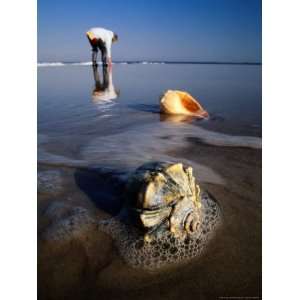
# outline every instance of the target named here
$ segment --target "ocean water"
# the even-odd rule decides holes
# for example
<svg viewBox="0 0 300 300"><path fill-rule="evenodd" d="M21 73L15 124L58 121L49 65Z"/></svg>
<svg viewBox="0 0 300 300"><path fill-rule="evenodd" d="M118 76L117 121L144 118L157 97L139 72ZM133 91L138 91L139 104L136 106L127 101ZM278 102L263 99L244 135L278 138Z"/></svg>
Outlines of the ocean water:
<svg viewBox="0 0 300 300"><path fill-rule="evenodd" d="M242 135L261 136L261 66L253 65L189 65L173 64L145 65L141 64L123 65L113 65L111 81L116 94L114 99L105 101L93 96L95 85L93 70L91 66L77 66L69 65L61 67L48 67L38 68L38 133L53 137L67 138L69 143L80 144L80 137L85 144L87 139L91 140L95 137L104 136L122 132L132 128L138 128L147 124L155 126L160 123L167 122L179 123L188 122L195 126L235 135ZM159 98L167 89L176 89L188 91L200 102L211 115L209 120L186 119L181 122L181 118L168 118L159 114ZM103 77L100 65L98 71L101 81Z"/></svg>
<svg viewBox="0 0 300 300"><path fill-rule="evenodd" d="M46 63L38 65L38 202L39 238L41 242L39 250L39 274L40 278L39 291L41 299L59 299L63 294L68 299L96 299L100 295L106 299L166 299L192 298L211 299L229 296L259 297L260 293L261 255L261 65L237 64L185 64L149 62L137 63L123 63L114 64L111 71L103 71L101 65L95 69L88 63ZM152 161L165 161L182 162L193 167L195 176L201 187L216 199L219 205L223 220L221 228L213 241L208 245L204 255L190 263L153 274L140 270L131 270L118 254L111 255L111 242L97 233L93 234L91 222L84 223L84 215L92 215L99 219L116 215L122 207L120 191L129 174L142 164ZM194 96L210 114L210 119L204 120L179 116L167 116L159 114L159 98L168 89L185 90ZM70 214L73 221L73 211L80 211L80 220L76 233L59 227ZM43 240L43 232L50 232L55 241L64 239L64 243L54 247ZM81 227L88 231L88 243L81 235ZM61 270L58 265L65 266Z"/></svg>

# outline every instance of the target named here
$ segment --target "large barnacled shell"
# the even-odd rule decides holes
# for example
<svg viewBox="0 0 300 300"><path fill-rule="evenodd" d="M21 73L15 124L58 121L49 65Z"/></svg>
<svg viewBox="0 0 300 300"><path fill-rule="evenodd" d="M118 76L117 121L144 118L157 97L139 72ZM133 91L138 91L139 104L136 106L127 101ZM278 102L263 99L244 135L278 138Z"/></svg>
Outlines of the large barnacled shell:
<svg viewBox="0 0 300 300"><path fill-rule="evenodd" d="M151 239L151 236L158 234L163 230L168 230L173 233L176 237L183 238L192 234L199 229L201 217L201 209L200 188L195 182L191 167L185 167L180 163L175 164L159 163L148 164L139 168L132 177L128 186L128 195L130 202L130 206L135 214L136 221L145 232L145 239Z"/></svg>
<svg viewBox="0 0 300 300"><path fill-rule="evenodd" d="M208 114L196 99L195 99L188 93L183 91L173 90L167 90L160 100L160 110L162 113L174 115L183 115L194 116L203 118L208 117Z"/></svg>

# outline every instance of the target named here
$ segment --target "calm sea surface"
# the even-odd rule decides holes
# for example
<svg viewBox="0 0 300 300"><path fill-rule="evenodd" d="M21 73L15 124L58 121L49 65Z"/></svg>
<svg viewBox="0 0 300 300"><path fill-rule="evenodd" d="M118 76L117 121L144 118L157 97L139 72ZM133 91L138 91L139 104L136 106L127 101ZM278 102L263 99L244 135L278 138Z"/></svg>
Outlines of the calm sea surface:
<svg viewBox="0 0 300 300"><path fill-rule="evenodd" d="M112 82L118 97L109 102L92 98L95 85L93 70L91 66L78 66L48 67L38 68L38 133L62 137L66 136L71 137L107 135L127 130L131 127L137 127L144 124L152 124L165 121L160 117L158 104L160 95L168 89L176 89L188 91L202 104L211 115L211 119L207 121L196 120L192 121L195 125L234 134L251 135L259 136L261 132L261 66L253 65L144 65L114 65L112 72ZM103 80L101 65L98 70L100 80Z"/></svg>

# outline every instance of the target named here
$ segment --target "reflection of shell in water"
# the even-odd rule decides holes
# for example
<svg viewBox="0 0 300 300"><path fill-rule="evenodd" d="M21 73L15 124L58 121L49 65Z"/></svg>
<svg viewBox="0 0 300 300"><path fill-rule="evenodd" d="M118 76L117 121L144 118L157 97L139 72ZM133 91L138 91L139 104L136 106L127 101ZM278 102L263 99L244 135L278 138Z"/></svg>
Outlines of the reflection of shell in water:
<svg viewBox="0 0 300 300"><path fill-rule="evenodd" d="M176 114L177 115L165 114L160 114L160 121L163 122L180 123L189 123L193 121L194 119L194 117L189 115L185 115L181 114L182 115Z"/></svg>
<svg viewBox="0 0 300 300"><path fill-rule="evenodd" d="M177 264L186 263L195 257L199 257L207 247L209 243L215 235L216 230L220 221L220 211L216 202L205 193L201 193L202 204L200 209L202 218L199 225L199 229L192 235L188 236L184 239L176 238L168 231L162 231L160 235L156 235L148 242L145 241L139 230L130 224L124 224L119 218L115 218L108 220L99 221L99 229L112 237L120 255L123 259L125 263L132 267L153 270L160 268L176 266Z"/></svg>
<svg viewBox="0 0 300 300"><path fill-rule="evenodd" d="M171 231L175 237L183 239L187 236L193 234L199 229L201 218L201 210L200 187L195 183L195 179L193 176L191 167L185 167L180 163L175 164L161 163L151 163L140 167L132 177L128 186L128 197L130 202L129 206L136 215L137 222L145 233L145 240L151 240L153 236L159 234L164 231Z"/></svg>
<svg viewBox="0 0 300 300"><path fill-rule="evenodd" d="M180 114L194 116L203 118L208 117L208 113L204 109L197 100L192 97L189 93L182 91L172 90L168 90L162 97L160 100L160 109L162 113L169 114Z"/></svg>

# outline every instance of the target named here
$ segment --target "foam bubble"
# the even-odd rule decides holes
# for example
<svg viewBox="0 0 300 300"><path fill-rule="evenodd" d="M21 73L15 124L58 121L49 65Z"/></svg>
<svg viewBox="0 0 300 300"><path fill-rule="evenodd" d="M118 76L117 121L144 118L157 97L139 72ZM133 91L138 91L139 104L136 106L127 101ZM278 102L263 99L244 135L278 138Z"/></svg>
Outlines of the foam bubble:
<svg viewBox="0 0 300 300"><path fill-rule="evenodd" d="M96 225L96 221L90 214L88 210L84 208L79 206L70 208L66 205L59 203L55 202L46 210L45 215L52 221L52 225L45 231L43 235L43 239L50 241L60 241L64 242L74 238L74 237L78 237L91 228Z"/></svg>
<svg viewBox="0 0 300 300"><path fill-rule="evenodd" d="M119 217L99 222L99 229L111 235L115 242L121 256L127 265L137 268L150 269L155 269L177 263L187 261L201 254L205 248L208 242L214 235L215 230L220 221L220 211L218 206L206 193L202 193L202 220L200 228L193 236L183 240L175 238L170 232L166 232L149 242L145 242L142 234L134 227L120 222Z"/></svg>
<svg viewBox="0 0 300 300"><path fill-rule="evenodd" d="M62 177L60 172L56 170L49 170L47 171L40 171L38 172L37 181L37 188L39 193L50 193L55 194L60 192L62 188Z"/></svg>

